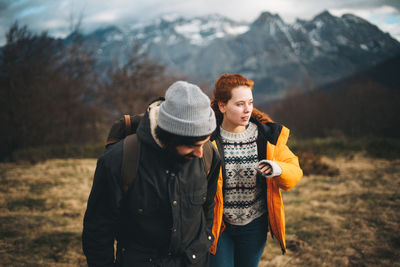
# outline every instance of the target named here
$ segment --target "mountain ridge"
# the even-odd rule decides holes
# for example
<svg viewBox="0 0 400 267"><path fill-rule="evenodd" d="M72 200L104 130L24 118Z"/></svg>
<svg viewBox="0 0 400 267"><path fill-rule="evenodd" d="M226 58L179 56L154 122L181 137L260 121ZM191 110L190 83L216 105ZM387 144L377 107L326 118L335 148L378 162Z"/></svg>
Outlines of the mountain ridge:
<svg viewBox="0 0 400 267"><path fill-rule="evenodd" d="M282 98L287 92L300 89L307 90L338 80L358 71L369 68L400 53L400 43L388 34L381 31L378 27L363 19L351 14L345 14L340 17L334 16L327 11L318 14L310 20L297 20L291 24L285 23L279 15L264 11L252 23L238 22L218 14L189 18L185 18L175 15L168 18L160 18L151 23L136 26L124 31L112 26L106 30L98 30L84 36L88 46L97 48L96 55L101 63L105 64L114 58L124 59L123 52L138 42L153 60L168 67L171 72L179 72L194 82L205 82L211 85L220 74L228 72L240 73L255 81L255 94L259 94L261 100Z"/></svg>

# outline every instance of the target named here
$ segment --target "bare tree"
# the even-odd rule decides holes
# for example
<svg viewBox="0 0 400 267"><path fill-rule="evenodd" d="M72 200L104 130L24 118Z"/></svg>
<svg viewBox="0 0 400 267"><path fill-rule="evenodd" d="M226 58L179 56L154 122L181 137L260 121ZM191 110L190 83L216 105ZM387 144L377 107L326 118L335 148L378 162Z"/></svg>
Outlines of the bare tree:
<svg viewBox="0 0 400 267"><path fill-rule="evenodd" d="M125 57L129 58L128 62L120 67L120 63L116 62L108 72L107 82L102 84L102 95L103 103L111 110L115 111L117 117L123 114L136 114L144 112L150 101L160 96L163 96L165 91L172 82L179 77L175 75L167 75L165 67L152 61L145 52L140 52L140 47L137 43Z"/></svg>
<svg viewBox="0 0 400 267"><path fill-rule="evenodd" d="M2 157L19 148L32 147L47 144L81 143L96 138L96 115L98 111L93 103L96 96L96 90L97 82L92 70L95 62L91 54L83 49L79 44L66 47L59 41L50 38L46 32L39 35L33 35L26 27L19 27L16 22L7 33L7 43L2 49L0 61L0 122L2 126L1 136L5 142L1 150Z"/></svg>
<svg viewBox="0 0 400 267"><path fill-rule="evenodd" d="M388 89L379 84L366 81L368 82L350 82L345 85L330 91L319 90L303 93L299 92L287 96L278 103L270 107L270 112L274 119L282 122L290 127L298 136L309 137L321 137L341 134L354 137L366 136L393 137L400 137L400 131L399 126L400 122L398 114L400 114L400 92Z"/></svg>

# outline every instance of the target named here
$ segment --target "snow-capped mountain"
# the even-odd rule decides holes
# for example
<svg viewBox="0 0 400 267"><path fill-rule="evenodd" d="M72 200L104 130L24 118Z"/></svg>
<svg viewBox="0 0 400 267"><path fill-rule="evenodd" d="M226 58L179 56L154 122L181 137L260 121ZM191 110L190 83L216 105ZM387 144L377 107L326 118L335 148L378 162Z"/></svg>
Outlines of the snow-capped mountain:
<svg viewBox="0 0 400 267"><path fill-rule="evenodd" d="M222 38L241 34L247 31L249 27L246 23L239 23L217 14L192 18L184 18L176 15L164 16L147 25L142 25L142 27L134 27L129 33L132 37L144 43L164 43L167 45L175 45L183 42L187 42L190 44L200 46L204 46L208 44L213 40L217 38Z"/></svg>
<svg viewBox="0 0 400 267"><path fill-rule="evenodd" d="M340 17L333 16L328 12L324 12L309 21L299 20L292 24L287 24L276 14L264 12L253 23L237 22L219 15L214 15L192 18L185 18L177 16L165 16L146 24L135 24L123 29L112 27L96 31L84 37L88 46L96 48L96 54L102 65L115 59L126 60L126 52L136 43L140 43L152 59L159 63L164 64L172 71L177 71L187 76L193 81L205 81L211 84L221 74L227 72L240 73L255 81L255 93L269 98L279 98L288 91L315 87L345 77L355 72L372 66L400 53L400 43L367 21L351 14Z"/></svg>
<svg viewBox="0 0 400 267"><path fill-rule="evenodd" d="M137 43L141 44L141 49L148 52L153 60L159 63L167 65L170 70L188 74L181 70L181 63L192 56L202 47L207 47L214 39L229 38L242 34L249 29L248 23L242 22L236 22L220 15L216 14L206 16L191 18L185 18L175 15L164 16L146 23L138 23L120 28L113 26L97 30L85 36L86 45L95 49L96 55L100 62L100 65L107 64L112 60L116 60L123 63L132 48Z"/></svg>

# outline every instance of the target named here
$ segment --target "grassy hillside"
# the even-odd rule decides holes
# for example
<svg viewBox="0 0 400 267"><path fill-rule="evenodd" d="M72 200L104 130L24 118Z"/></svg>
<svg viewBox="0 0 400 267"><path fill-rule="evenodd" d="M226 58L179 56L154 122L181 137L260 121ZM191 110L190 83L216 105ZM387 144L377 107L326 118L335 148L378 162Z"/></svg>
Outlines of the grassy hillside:
<svg viewBox="0 0 400 267"><path fill-rule="evenodd" d="M350 158L342 156L335 159L321 158L325 164L339 169L339 173L333 176L313 175L306 175L295 188L288 192L282 192L286 211L288 253L282 257L277 241L269 238L260 266L400 266L398 259L400 255L400 194L398 190L400 183L400 160L389 160L369 158L359 155ZM81 250L81 241L82 221L96 163L96 159L59 159L46 161L35 165L8 163L0 163L0 257L2 266L87 266Z"/></svg>
<svg viewBox="0 0 400 267"><path fill-rule="evenodd" d="M86 262L81 249L81 236L83 215L92 181L96 160L92 159L70 160L51 160L35 165L0 164L0 256L1 260L0 266L85 266Z"/></svg>
<svg viewBox="0 0 400 267"><path fill-rule="evenodd" d="M400 183L400 160L385 160L357 156L336 158L335 160L324 158L326 164L339 168L340 174L336 176L328 176L316 175L304 176L298 185L288 192L283 192L286 215L287 240L289 251L285 256L279 256L279 248L277 242L269 238L262 258L261 267L270 266L400 266L398 259L400 255L400 215L400 194L398 190Z"/></svg>

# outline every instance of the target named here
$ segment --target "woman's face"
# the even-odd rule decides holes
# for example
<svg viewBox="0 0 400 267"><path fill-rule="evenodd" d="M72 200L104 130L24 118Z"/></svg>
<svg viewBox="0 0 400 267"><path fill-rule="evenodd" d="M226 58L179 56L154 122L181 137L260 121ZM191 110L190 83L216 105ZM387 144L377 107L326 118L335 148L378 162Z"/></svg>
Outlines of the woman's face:
<svg viewBox="0 0 400 267"><path fill-rule="evenodd" d="M223 118L222 127L226 130L232 132L241 132L245 130L245 128L249 121L253 108L253 99L252 92L250 88L246 86L241 86L234 88L231 92L232 98L226 103L219 102L219 109L223 114Z"/></svg>

